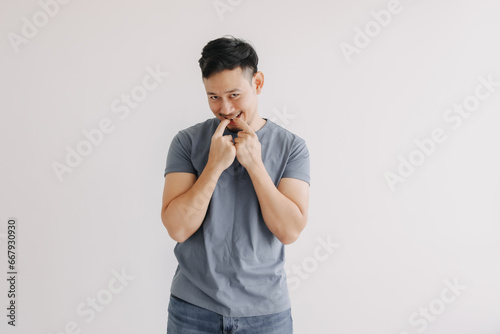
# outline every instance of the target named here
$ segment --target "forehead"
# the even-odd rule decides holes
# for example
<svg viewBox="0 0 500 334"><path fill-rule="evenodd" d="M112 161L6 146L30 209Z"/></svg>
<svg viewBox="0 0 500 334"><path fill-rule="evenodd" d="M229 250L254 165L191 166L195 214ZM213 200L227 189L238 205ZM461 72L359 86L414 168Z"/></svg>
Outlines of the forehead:
<svg viewBox="0 0 500 334"><path fill-rule="evenodd" d="M208 78L203 78L203 82L208 93L220 94L230 90L238 89L243 90L249 86L249 82L247 77L247 73L239 67L232 70L224 70L220 72L213 74Z"/></svg>

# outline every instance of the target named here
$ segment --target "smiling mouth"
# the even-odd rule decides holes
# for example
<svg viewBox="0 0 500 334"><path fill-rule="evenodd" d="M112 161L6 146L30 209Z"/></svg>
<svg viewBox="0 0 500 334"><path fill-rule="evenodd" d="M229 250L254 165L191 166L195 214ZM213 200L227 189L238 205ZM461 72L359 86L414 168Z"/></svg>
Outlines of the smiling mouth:
<svg viewBox="0 0 500 334"><path fill-rule="evenodd" d="M231 120L232 123L232 120L236 119L234 118L239 118L241 116L242 112L240 111L235 117L231 118L227 118L227 119Z"/></svg>

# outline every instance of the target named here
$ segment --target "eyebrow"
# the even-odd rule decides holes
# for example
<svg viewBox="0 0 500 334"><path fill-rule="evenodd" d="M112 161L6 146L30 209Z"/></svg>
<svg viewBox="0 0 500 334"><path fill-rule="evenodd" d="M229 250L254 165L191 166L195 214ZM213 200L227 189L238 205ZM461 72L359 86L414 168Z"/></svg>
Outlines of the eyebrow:
<svg viewBox="0 0 500 334"><path fill-rule="evenodd" d="M234 89L224 92L223 94L232 93L236 91L242 91L238 88L234 88ZM211 92L207 92L207 95L218 95L216 94Z"/></svg>

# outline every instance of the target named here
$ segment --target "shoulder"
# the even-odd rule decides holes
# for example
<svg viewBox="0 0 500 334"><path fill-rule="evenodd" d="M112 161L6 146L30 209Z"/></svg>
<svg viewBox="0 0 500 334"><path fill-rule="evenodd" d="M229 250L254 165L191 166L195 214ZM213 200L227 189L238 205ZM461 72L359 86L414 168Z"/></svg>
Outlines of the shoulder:
<svg viewBox="0 0 500 334"><path fill-rule="evenodd" d="M200 140L205 140L213 135L213 133L217 127L218 123L216 118L214 117L201 122L195 124L179 131L176 135L177 138L182 141L187 141L191 143L196 142Z"/></svg>
<svg viewBox="0 0 500 334"><path fill-rule="evenodd" d="M295 147L300 146L298 147L306 146L305 139L276 123L268 119L267 120L267 126L268 128L265 134L267 136L274 142L279 142L287 146L291 147Z"/></svg>

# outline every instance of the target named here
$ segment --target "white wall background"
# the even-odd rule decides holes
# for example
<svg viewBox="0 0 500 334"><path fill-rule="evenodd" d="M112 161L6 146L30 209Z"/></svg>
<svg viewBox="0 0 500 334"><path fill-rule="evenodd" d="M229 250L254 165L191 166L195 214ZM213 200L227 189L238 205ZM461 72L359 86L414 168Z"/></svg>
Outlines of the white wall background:
<svg viewBox="0 0 500 334"><path fill-rule="evenodd" d="M0 111L1 184L0 189L0 247L1 277L7 277L7 218L18 218L18 246L17 327L7 325L7 279L0 279L1 333L165 333L169 290L176 263L172 242L161 222L160 213L166 155L171 139L179 130L213 116L208 107L197 61L206 42L228 33L251 41L256 47L266 82L260 100L260 113L305 138L311 154L312 177L309 222L298 241L286 248L295 333L446 334L500 334L500 154L500 86L478 88L484 99L474 107L476 87L481 85L480 77L500 83L499 59L500 3L494 0L344 1L262 1L219 0L228 7L219 15L212 1L75 0L65 4L42 0L41 4L52 4L53 16L44 15L39 1L0 1ZM52 166L55 161L64 164L68 146L74 150L85 138L82 131L96 129L104 118L114 127L60 183ZM112 102L141 84L149 66L170 74L125 116L112 110ZM423 162L391 189L384 175L387 171L397 174L400 160L411 158ZM435 128L440 128L445 139L428 155L419 154L415 140L429 139ZM389 8L395 12L382 28L371 12ZM470 117L447 114L447 110L460 103L469 103ZM110 292L109 282L118 290L115 274L122 271L130 277L120 291ZM359 49L348 58L340 46L357 42ZM370 28L370 44L356 34ZM446 281L460 286L448 291ZM38 32L27 27L36 20ZM330 253L321 245L330 243Z"/></svg>

